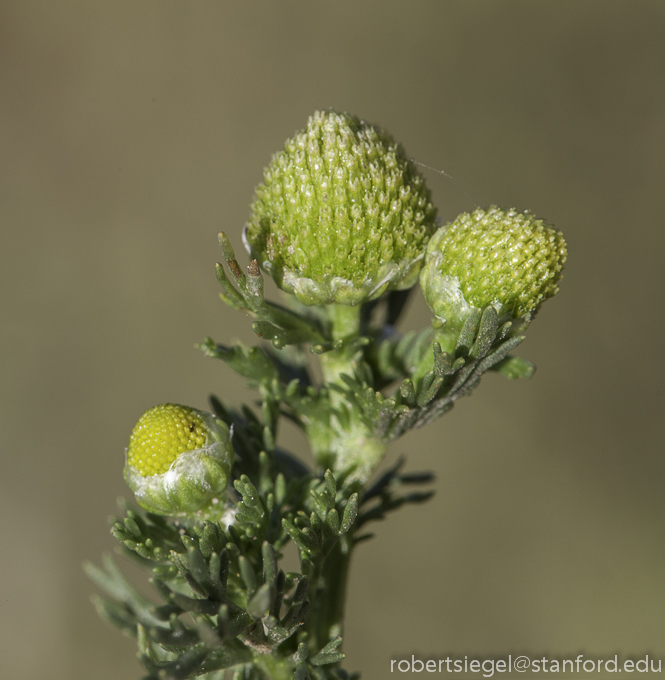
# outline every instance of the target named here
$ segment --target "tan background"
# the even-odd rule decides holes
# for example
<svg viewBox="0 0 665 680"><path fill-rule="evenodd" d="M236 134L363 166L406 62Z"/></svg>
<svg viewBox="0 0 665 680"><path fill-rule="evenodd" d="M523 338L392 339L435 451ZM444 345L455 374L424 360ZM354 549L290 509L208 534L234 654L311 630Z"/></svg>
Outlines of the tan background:
<svg viewBox="0 0 665 680"><path fill-rule="evenodd" d="M463 210L492 203L531 209L565 231L571 252L561 293L535 323L521 352L540 366L534 380L512 384L495 375L443 420L396 443L389 457L408 452L410 469L432 468L439 476L431 505L408 509L376 528L378 537L358 551L351 587L347 631L348 669L362 669L366 680L386 678L391 657L511 654L665 656L665 520L663 440L663 200L665 145L665 4L661 2L491 2L377 1L297 2L5 0L0 6L1 425L0 677L16 680L114 680L140 677L132 643L99 621L88 600L94 588L83 576L80 564L113 548L106 523L124 486L121 475L123 448L138 414L155 403L174 401L204 407L210 390L231 401L254 398L228 370L192 349L204 337L253 339L246 319L221 305L214 275L217 230L227 229L237 248L252 192L270 155L319 107L346 109L389 129L415 158L456 178L425 171L444 221ZM408 323L427 323L425 306L417 300ZM283 442L302 453L303 441L287 430Z"/></svg>

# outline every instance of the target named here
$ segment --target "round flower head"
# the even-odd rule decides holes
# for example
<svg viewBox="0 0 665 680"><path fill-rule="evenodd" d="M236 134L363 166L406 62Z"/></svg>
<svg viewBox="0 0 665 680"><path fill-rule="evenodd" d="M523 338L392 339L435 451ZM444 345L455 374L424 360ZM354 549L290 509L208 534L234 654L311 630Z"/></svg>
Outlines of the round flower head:
<svg viewBox="0 0 665 680"><path fill-rule="evenodd" d="M301 302L308 305L333 303L353 305L378 297L386 290L409 288L416 283L428 239L435 230L435 210L422 176L389 134L349 114L328 111L314 113L305 129L287 141L284 150L275 154L264 172L264 183L258 186L244 236L247 249L283 289L296 295Z"/></svg>
<svg viewBox="0 0 665 680"><path fill-rule="evenodd" d="M495 307L500 318L519 318L532 316L543 301L557 293L561 272L567 256L566 244L562 234L527 212L519 213L513 209L505 211L493 206L487 211L479 209L470 214L464 213L437 231L428 244L426 260L420 275L420 281L426 300L440 323L444 323L453 328L460 328L472 307L483 309L490 305Z"/></svg>
<svg viewBox="0 0 665 680"><path fill-rule="evenodd" d="M200 516L215 517L223 512L223 500L233 461L233 450L231 445L229 427L211 414L188 407L172 404L162 404L151 409L142 415L132 432L126 455L125 478L141 506L150 512L178 517Z"/></svg>

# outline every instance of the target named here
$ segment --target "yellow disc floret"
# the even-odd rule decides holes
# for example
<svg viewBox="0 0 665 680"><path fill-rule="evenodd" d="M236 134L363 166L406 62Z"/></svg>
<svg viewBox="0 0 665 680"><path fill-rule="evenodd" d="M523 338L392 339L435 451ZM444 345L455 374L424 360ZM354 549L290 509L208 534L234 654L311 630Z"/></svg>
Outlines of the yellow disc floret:
<svg viewBox="0 0 665 680"><path fill-rule="evenodd" d="M149 410L141 416L132 432L127 453L127 463L145 477L157 475L167 472L177 457L184 452L202 448L207 442L207 428L199 413L189 407L173 404L161 404Z"/></svg>

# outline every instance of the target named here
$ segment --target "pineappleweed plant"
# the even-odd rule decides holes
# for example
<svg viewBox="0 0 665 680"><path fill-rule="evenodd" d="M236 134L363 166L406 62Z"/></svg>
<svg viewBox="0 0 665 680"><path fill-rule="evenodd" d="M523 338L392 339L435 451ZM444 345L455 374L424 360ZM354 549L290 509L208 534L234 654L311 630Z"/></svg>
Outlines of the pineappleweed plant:
<svg viewBox="0 0 665 680"><path fill-rule="evenodd" d="M389 444L408 431L436 420L478 385L485 371L498 371L510 379L531 377L535 366L512 354L544 301L557 293L567 249L561 233L529 213L490 207L463 214L440 227L425 181L390 134L347 113L317 112L271 161L257 190L243 235L250 262L243 270L225 233L218 235L224 262L216 267L223 301L254 318L253 329L264 342L258 347L228 346L206 339L200 347L206 355L226 363L261 393L260 410L231 406L211 396L209 413L173 403L148 409L133 429L126 452L124 476L140 507L125 507L111 529L122 550L148 571L159 603L148 600L128 582L109 556L101 568L88 563L86 570L106 596L94 598L100 615L136 640L146 679L322 680L352 678L341 666L345 595L352 551L368 537L365 526L405 504L425 502L433 492L413 489L433 481L431 474L402 472L403 460L376 479L373 475ZM395 329L411 291L418 283L432 312L432 326L402 334ZM294 422L306 435L317 468L311 470L277 444L280 418ZM284 305L265 300L262 270L286 293ZM279 565L289 541L298 548L299 570L286 573ZM316 381L310 368L316 356L324 380Z"/></svg>

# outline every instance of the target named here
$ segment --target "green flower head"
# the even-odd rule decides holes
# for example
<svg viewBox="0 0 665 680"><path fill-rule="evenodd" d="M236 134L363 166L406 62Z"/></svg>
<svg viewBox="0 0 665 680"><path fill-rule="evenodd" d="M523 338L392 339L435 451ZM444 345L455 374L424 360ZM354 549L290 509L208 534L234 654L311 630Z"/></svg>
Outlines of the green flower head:
<svg viewBox="0 0 665 680"><path fill-rule="evenodd" d="M143 508L153 513L178 517L198 516L212 518L221 515L227 482L230 475L233 458L229 427L211 414L188 407L174 404L161 404L143 414L132 431L126 455L125 479Z"/></svg>
<svg viewBox="0 0 665 680"><path fill-rule="evenodd" d="M388 133L349 114L326 111L311 115L306 129L287 141L284 149L274 155L264 174L264 183L257 187L250 218L244 234L246 247L282 289L295 295L307 305L333 303L353 305L379 297L385 290L409 288L416 283L428 239L436 229L435 210L422 177L400 147Z"/></svg>
<svg viewBox="0 0 665 680"><path fill-rule="evenodd" d="M476 209L472 214L464 213L437 231L428 244L426 260L420 275L420 281L426 300L439 322L453 328L460 328L472 307L483 309L490 305L495 307L500 317L517 318L531 317L544 301L559 292L558 284L567 255L567 247L562 234L527 212L519 213L513 209L505 211L493 205L489 210Z"/></svg>

